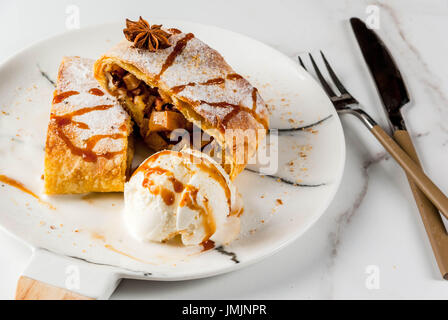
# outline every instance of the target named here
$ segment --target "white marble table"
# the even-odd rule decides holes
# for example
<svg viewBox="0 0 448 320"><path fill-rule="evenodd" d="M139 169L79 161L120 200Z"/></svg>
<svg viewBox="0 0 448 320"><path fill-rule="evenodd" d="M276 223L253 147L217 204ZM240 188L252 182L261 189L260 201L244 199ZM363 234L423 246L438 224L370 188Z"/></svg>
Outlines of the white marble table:
<svg viewBox="0 0 448 320"><path fill-rule="evenodd" d="M380 26L378 32L389 47L406 77L412 100L405 113L408 126L425 169L443 191L448 194L448 70L446 31L448 26L448 0L407 1L395 1L324 0L320 1L247 1L237 0L219 1L88 1L41 1L1 1L0 6L0 62L31 43L66 30L66 19L74 3L79 9L81 27L140 15L180 19L215 25L242 33L267 43L295 59L298 54L323 49L349 90L363 104L364 108L386 128L387 124L379 100L348 23L348 18L355 16L366 19L372 4L379 8ZM441 279L423 226L404 174L356 118L343 117L347 146L346 169L341 188L327 212L305 235L285 249L260 263L232 273L207 279L181 282L163 282L123 281L111 299L160 299L300 299L357 298L378 299L403 298L448 299L448 283ZM0 299L12 299L18 278L30 257L28 247L0 231Z"/></svg>

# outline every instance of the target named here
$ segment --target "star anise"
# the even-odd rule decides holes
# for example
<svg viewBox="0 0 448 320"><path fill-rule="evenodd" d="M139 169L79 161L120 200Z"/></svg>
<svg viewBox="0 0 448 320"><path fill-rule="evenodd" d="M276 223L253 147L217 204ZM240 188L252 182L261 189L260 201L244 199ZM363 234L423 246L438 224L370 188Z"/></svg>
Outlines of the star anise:
<svg viewBox="0 0 448 320"><path fill-rule="evenodd" d="M153 52L159 49L169 48L172 45L168 39L171 35L170 33L161 29L162 25L151 25L145 20L140 16L139 21L132 21L126 18L126 27L123 32L127 40L134 43L132 47L148 50Z"/></svg>

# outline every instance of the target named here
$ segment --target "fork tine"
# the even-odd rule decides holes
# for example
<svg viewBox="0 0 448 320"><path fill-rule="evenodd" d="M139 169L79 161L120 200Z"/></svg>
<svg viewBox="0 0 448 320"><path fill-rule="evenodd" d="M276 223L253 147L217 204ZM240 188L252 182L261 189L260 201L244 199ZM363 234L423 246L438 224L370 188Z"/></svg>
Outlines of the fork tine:
<svg viewBox="0 0 448 320"><path fill-rule="evenodd" d="M298 60L299 60L301 66L307 71L308 71L303 62L300 56L298 56Z"/></svg>
<svg viewBox="0 0 448 320"><path fill-rule="evenodd" d="M336 95L332 89L328 84L322 75L313 58L310 52L309 55L309 56L315 71L317 76L323 87L325 91L330 98L333 97L337 96Z"/></svg>
<svg viewBox="0 0 448 320"><path fill-rule="evenodd" d="M341 94L349 94L348 92L342 84L329 64L327 60L322 51L320 51L322 57L329 74L335 85L337 87Z"/></svg>

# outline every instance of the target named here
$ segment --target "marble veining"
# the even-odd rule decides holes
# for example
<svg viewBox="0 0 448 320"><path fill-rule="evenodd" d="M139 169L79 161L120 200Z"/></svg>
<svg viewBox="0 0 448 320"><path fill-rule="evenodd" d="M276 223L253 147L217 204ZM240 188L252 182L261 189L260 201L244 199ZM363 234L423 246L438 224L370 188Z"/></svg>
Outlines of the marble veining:
<svg viewBox="0 0 448 320"><path fill-rule="evenodd" d="M336 230L330 233L329 237L331 242L332 249L331 250L331 262L335 260L338 254L338 250L343 232L346 227L351 221L354 216L357 212L361 205L368 191L369 183L369 168L374 165L384 160L388 160L390 157L387 153L381 152L374 157L367 160L362 166L362 176L363 182L362 187L358 191L354 202L350 204L349 208L338 215L336 221Z"/></svg>

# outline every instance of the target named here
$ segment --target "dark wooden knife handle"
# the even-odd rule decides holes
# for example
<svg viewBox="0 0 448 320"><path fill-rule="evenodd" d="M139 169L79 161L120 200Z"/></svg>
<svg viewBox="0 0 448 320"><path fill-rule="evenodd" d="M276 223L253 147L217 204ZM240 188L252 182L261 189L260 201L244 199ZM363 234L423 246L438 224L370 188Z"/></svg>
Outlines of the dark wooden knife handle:
<svg viewBox="0 0 448 320"><path fill-rule="evenodd" d="M448 218L448 198L443 193L431 180L423 171L421 167L415 162L409 156L379 125L374 125L371 131L379 141L400 165L411 178L418 187L431 201L444 216Z"/></svg>
<svg viewBox="0 0 448 320"><path fill-rule="evenodd" d="M443 278L448 281L448 237L441 217L437 209L416 185L411 178L407 175L410 186L423 222L425 228L433 250L438 266ZM417 154L410 137L407 131L403 130L398 130L394 132L394 138L396 141L419 166L420 164Z"/></svg>

